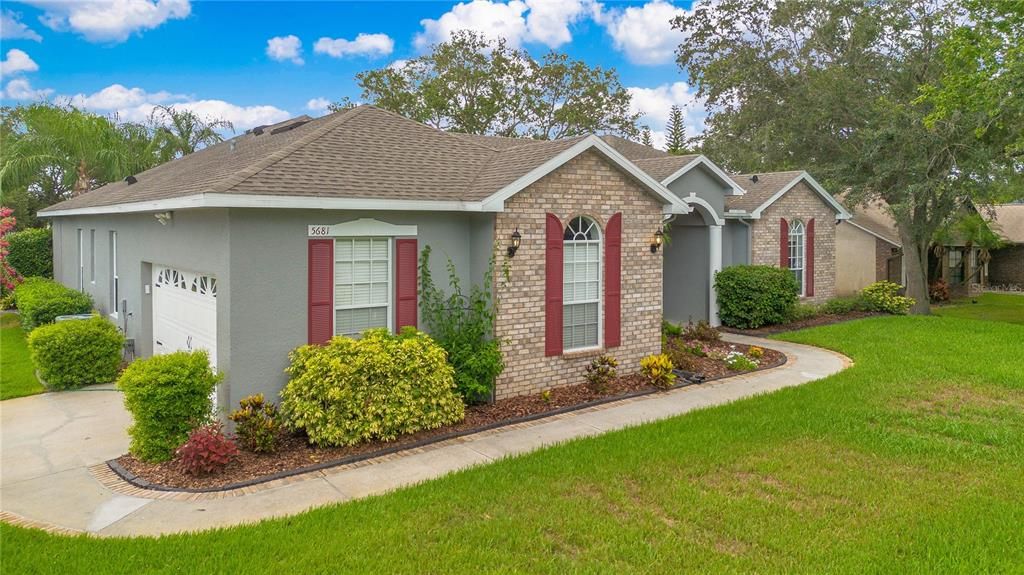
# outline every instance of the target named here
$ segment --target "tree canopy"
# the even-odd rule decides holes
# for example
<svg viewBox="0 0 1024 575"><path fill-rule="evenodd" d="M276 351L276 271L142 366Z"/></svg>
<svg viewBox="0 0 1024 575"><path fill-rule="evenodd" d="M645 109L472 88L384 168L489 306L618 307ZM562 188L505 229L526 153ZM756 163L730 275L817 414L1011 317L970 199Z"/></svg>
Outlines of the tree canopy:
<svg viewBox="0 0 1024 575"><path fill-rule="evenodd" d="M553 51L536 60L526 51L511 47L503 40L488 40L476 32L463 31L455 34L451 40L435 45L430 53L397 65L363 72L356 76L364 100L436 128L465 133L551 139L601 132L636 137L639 133L637 122L641 115L630 110L630 94L620 83L615 70L589 66L583 62Z"/></svg>
<svg viewBox="0 0 1024 575"><path fill-rule="evenodd" d="M734 0L723 0L674 19L674 26L685 33L689 40L678 47L677 60L708 105L709 116L702 142L704 152L738 173L806 168L835 193L843 190L851 203L880 199L888 205L898 225L908 271L908 293L917 300L914 312L928 313L926 276L927 250L934 232L969 200L982 204L994 197L997 183L1013 176L1004 154L978 137L979 117L942 114L932 99L920 97L927 86L946 87L951 71L941 54L965 19L965 10L958 4L939 5L929 0L850 1L806 0L768 4ZM991 88L1005 99L1014 95L1003 87Z"/></svg>
<svg viewBox="0 0 1024 575"><path fill-rule="evenodd" d="M669 120L666 127L666 141L667 150L670 154L679 155L686 152L686 145L687 141L682 111L678 106L673 105L670 111Z"/></svg>

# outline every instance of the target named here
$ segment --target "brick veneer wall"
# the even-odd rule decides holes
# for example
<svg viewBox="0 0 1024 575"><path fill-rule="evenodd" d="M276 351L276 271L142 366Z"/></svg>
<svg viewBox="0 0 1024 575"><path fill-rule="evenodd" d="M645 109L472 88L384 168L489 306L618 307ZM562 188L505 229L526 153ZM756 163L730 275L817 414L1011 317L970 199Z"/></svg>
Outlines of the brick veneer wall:
<svg viewBox="0 0 1024 575"><path fill-rule="evenodd" d="M752 264L778 266L780 259L780 219L784 218L788 221L799 219L805 222L811 218L815 218L814 296L801 298L801 301L819 303L833 297L835 292L835 264L836 260L835 239L835 211L825 203L823 199L804 182L800 182L774 203L763 211L760 219L752 220Z"/></svg>
<svg viewBox="0 0 1024 575"><path fill-rule="evenodd" d="M992 252L992 257L988 265L988 282L993 285L1013 285L1024 286L1024 243L999 249Z"/></svg>
<svg viewBox="0 0 1024 575"><path fill-rule="evenodd" d="M651 254L650 239L662 221L662 203L595 152L585 152L506 201L505 210L496 216L496 239L505 242L517 227L522 235L521 247L510 263L510 279L505 282L500 269L496 271L496 299L497 303L496 336L501 338L506 366L496 384L496 396L500 398L536 393L549 388L583 382L585 366L597 355L607 353L619 360L619 374L637 372L641 357L661 351L660 330L662 315L662 252ZM545 217L548 212L556 214L566 224L572 216L583 215L593 218L603 229L609 218L617 212L623 212L622 259L621 347L549 357L545 357ZM602 303L604 286L602 271Z"/></svg>

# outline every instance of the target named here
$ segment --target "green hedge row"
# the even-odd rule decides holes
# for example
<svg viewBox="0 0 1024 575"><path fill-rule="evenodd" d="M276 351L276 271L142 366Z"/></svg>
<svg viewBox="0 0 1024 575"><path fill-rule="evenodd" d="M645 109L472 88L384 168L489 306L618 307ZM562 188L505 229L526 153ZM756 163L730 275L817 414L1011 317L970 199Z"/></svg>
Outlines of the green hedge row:
<svg viewBox="0 0 1024 575"><path fill-rule="evenodd" d="M782 323L787 319L798 299L799 287L791 270L769 266L747 265L730 266L717 273L715 277L720 320L726 326L744 329L752 329L767 325Z"/></svg>
<svg viewBox="0 0 1024 575"><path fill-rule="evenodd" d="M15 288L15 303L21 316L21 323L26 331L30 331L41 325L52 323L57 316L88 313L92 310L93 304L90 296L66 287L61 284L49 279L38 277L30 277Z"/></svg>
<svg viewBox="0 0 1024 575"><path fill-rule="evenodd" d="M11 233L5 236L9 243L8 263L23 277L52 277L53 271L52 233L50 229L31 228Z"/></svg>

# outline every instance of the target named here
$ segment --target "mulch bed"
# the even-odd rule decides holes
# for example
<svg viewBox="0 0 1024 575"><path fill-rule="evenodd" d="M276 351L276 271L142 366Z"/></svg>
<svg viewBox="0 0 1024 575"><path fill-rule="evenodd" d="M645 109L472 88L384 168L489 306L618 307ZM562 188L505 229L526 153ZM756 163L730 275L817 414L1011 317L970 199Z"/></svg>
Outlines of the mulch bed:
<svg viewBox="0 0 1024 575"><path fill-rule="evenodd" d="M807 319L753 329L739 329L722 326L718 329L724 332L761 337L812 327L827 325L887 314L876 312L852 311L841 314L826 314Z"/></svg>
<svg viewBox="0 0 1024 575"><path fill-rule="evenodd" d="M456 424L403 436L391 442L370 442L354 446L323 448L310 446L302 434L282 434L276 453L259 454L240 449L239 454L221 473L197 478L184 473L175 461L148 463L140 461L130 455L124 455L110 462L112 469L134 484L150 488L192 491L213 491L258 483L301 472L350 462L492 428L656 391L642 375L634 374L620 377L609 383L604 393L596 393L586 383L551 389L549 394L536 394L499 400L489 404L467 406L465 420ZM696 371L710 380L740 374L730 370L720 361L707 358L695 358ZM765 349L758 370L776 367L785 363L785 355L773 349ZM719 342L709 346L728 351L746 352L749 346Z"/></svg>

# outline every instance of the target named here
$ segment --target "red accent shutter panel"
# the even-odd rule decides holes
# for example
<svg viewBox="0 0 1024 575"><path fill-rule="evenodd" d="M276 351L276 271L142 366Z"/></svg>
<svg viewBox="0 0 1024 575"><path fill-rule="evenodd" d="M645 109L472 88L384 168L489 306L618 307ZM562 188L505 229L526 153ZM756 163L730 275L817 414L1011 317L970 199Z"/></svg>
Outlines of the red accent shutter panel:
<svg viewBox="0 0 1024 575"><path fill-rule="evenodd" d="M396 239L396 250L395 293L396 300L395 313L395 326L396 332L405 326L417 327L418 309L418 274L418 244L417 239Z"/></svg>
<svg viewBox="0 0 1024 575"><path fill-rule="evenodd" d="M621 343L621 259L622 213L617 213L610 218L606 227L605 279L604 339L606 347L618 347Z"/></svg>
<svg viewBox="0 0 1024 575"><path fill-rule="evenodd" d="M815 242L815 221L812 217L807 223L806 230L805 269L805 292L806 296L814 296L814 262L815 252L814 248Z"/></svg>
<svg viewBox="0 0 1024 575"><path fill-rule="evenodd" d="M333 253L334 243L333 239L309 239L308 247L308 344L319 344L328 342L333 335L334 257Z"/></svg>
<svg viewBox="0 0 1024 575"><path fill-rule="evenodd" d="M562 355L563 349L563 227L558 217L549 213L546 218L545 287L545 356L551 356Z"/></svg>
<svg viewBox="0 0 1024 575"><path fill-rule="evenodd" d="M780 268L789 269L789 228L788 223L783 217L780 221Z"/></svg>

